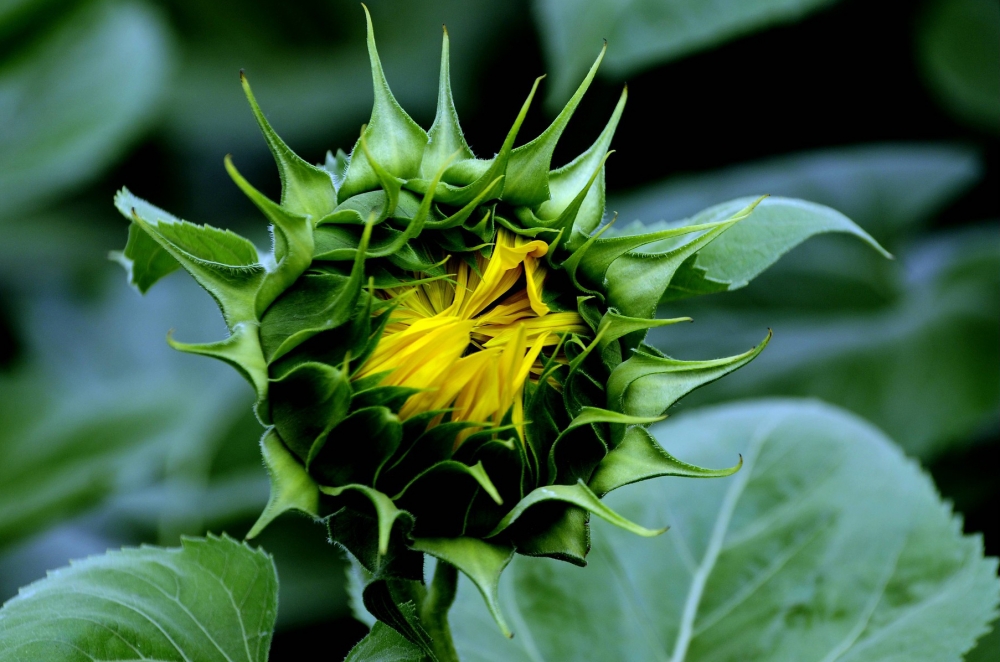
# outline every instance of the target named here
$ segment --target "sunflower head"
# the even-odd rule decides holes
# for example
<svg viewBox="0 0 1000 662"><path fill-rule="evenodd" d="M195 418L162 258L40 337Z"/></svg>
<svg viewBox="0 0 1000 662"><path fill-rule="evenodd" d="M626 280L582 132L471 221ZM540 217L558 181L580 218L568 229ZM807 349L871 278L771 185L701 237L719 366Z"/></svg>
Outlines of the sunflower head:
<svg viewBox="0 0 1000 662"><path fill-rule="evenodd" d="M251 242L230 232L180 220L122 189L115 204L131 223L126 249L117 256L140 291L182 266L217 300L230 331L229 338L205 345L169 341L178 350L220 358L240 371L257 391L256 413L266 429L260 444L271 479L271 497L251 536L284 511L296 510L327 521L333 539L348 549L370 575L364 602L373 613L417 641L423 636L404 604L421 579L423 552L454 564L478 585L503 632L510 633L496 603L496 579L514 553L552 557L583 565L589 548L588 519L594 514L645 537L661 533L633 524L607 508L599 498L619 486L657 476L725 476L739 468L709 470L678 461L657 445L645 428L688 392L749 362L767 342L740 356L709 361L677 361L642 343L648 329L682 320L654 318L658 302L698 291L692 257L752 211L756 202L716 209L698 221L643 234L613 234L605 216L604 164L627 97L625 89L607 125L590 148L565 166L551 169L552 151L600 65L603 50L574 95L542 135L517 146L520 128L539 83L536 79L494 158L477 158L465 142L452 101L448 70L448 34L444 33L437 115L426 132L397 104L382 73L369 17L368 43L375 93L373 114L350 153L329 153L321 166L304 162L273 131L241 74L243 88L282 177L281 201L270 201L241 176L228 156L224 164L234 181L271 223L273 246L262 256Z"/></svg>

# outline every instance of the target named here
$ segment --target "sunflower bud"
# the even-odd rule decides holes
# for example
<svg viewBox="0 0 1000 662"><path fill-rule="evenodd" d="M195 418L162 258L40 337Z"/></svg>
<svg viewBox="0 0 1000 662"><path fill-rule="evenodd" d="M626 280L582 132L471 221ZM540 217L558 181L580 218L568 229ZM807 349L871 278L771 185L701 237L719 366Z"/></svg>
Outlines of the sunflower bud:
<svg viewBox="0 0 1000 662"><path fill-rule="evenodd" d="M417 642L424 636L405 606L426 552L459 568L477 584L503 632L510 632L496 603L497 578L514 553L552 557L583 565L589 548L588 518L593 514L645 537L661 533L627 521L599 499L616 487L658 476L726 476L740 467L712 471L678 461L657 445L645 429L686 393L751 361L768 341L742 355L711 361L678 361L642 343L647 329L682 321L654 318L657 304L677 291L673 275L697 252L752 212L754 205L704 223L627 236L606 234L604 168L627 95L626 89L595 144L567 165L551 170L552 151L598 69L604 50L566 106L538 138L514 148L539 82L535 82L494 158L478 159L465 142L452 101L448 70L448 34L444 34L437 115L427 133L397 104L382 73L369 17L368 44L375 91L373 113L349 156L340 151L318 167L301 160L273 131L241 74L244 90L279 169L283 188L279 203L266 198L241 176L228 156L225 165L233 180L270 222L274 241L270 253L261 257L251 242L230 232L177 219L123 190L116 197L117 208L131 221L127 247L118 257L140 291L182 266L218 301L231 335L217 343L189 344L169 339L175 349L222 359L244 374L257 392L256 413L267 429L260 444L271 479L271 498L251 537L284 511L296 510L328 521L331 533L373 575L364 597L369 610Z"/></svg>

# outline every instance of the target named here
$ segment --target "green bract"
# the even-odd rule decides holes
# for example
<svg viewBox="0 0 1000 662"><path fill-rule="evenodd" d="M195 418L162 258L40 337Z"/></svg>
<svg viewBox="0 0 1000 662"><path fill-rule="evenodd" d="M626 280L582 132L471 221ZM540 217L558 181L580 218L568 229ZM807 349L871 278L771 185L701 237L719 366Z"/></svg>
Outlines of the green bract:
<svg viewBox="0 0 1000 662"><path fill-rule="evenodd" d="M464 140L452 101L448 71L448 35L444 35L437 116L426 133L397 104L383 75L368 18L368 43L376 95L372 117L350 155L330 153L322 167L303 162L271 129L243 77L245 93L279 169L283 189L279 204L263 196L226 160L229 175L272 224L273 248L262 257L250 241L228 231L182 221L122 190L115 205L131 222L128 245L117 257L140 292L182 266L216 299L231 333L224 341L197 345L168 340L176 349L226 360L248 379L257 393L256 413L267 428L260 445L271 477L271 498L250 537L286 510L296 510L327 521L332 539L347 548L368 573L363 603L370 612L433 655L428 619L420 619L424 552L460 569L476 583L501 629L510 634L495 597L500 574L515 552L585 564L591 514L645 537L662 533L631 523L604 505L599 497L623 485L659 476L724 477L740 468L706 469L678 461L659 446L645 429L683 395L753 360L768 340L742 355L710 361L677 361L642 343L648 329L681 321L654 318L658 302L739 287L797 243L817 231L846 231L875 242L834 211L793 201L736 200L650 233L613 235L604 222L604 162L627 98L625 91L605 129L587 151L562 168L550 169L554 147L598 69L603 51L565 108L537 139L513 147L539 81L533 87L495 157L477 159ZM450 407L400 416L401 407L420 390L385 383L387 372L358 377L382 339L401 300L384 294L422 283L453 280L444 263L451 258L474 269L499 248L500 236L545 242L545 305L581 322L539 357L542 371L523 385L523 413L505 412L497 420L459 419ZM752 213L759 204L776 206L785 222L776 241L766 226L716 252L700 252Z"/></svg>

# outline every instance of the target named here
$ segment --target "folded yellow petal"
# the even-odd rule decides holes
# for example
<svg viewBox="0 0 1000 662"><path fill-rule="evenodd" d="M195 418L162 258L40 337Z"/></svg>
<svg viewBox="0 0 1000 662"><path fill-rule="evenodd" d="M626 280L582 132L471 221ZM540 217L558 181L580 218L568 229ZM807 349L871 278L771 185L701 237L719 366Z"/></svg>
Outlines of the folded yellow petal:
<svg viewBox="0 0 1000 662"><path fill-rule="evenodd" d="M448 276L428 279L425 274L416 274L418 284L377 290L377 295L396 304L374 352L357 373L355 379L386 372L382 384L414 388L420 391L409 398L399 412L403 419L427 411L449 411L450 419L498 427L509 413L520 437L524 439L523 401L525 381L539 379L543 362L553 357L559 364L567 362L558 345L563 334L589 335L589 329L576 312L552 312L543 299L546 270L541 260L550 249L546 241L528 239L502 229L497 232L491 257L468 260L452 256L447 261ZM473 425L457 436L456 445L481 428ZM556 356L541 356L545 347L556 347ZM432 427L444 420L444 414L430 421Z"/></svg>

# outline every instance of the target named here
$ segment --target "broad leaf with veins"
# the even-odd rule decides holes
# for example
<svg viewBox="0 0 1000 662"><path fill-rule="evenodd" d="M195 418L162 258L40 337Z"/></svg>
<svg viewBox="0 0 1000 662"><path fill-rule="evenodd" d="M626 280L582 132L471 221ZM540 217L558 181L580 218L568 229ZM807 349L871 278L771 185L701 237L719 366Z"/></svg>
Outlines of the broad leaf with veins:
<svg viewBox="0 0 1000 662"><path fill-rule="evenodd" d="M981 539L960 535L960 524L936 494L928 478L877 430L839 410L810 401L773 400L704 410L652 428L657 439L670 452L709 465L730 462L740 453L745 461L741 471L725 479L650 481L623 488L606 498L613 507L638 522L668 522L673 528L661 538L640 541L596 520L589 566L582 569L546 560L516 558L501 583L500 597L516 637L508 642L495 633L472 585L463 582L451 622L463 661L620 660L773 660L816 661L955 660L971 647L997 613L996 560L983 558Z"/></svg>
<svg viewBox="0 0 1000 662"><path fill-rule="evenodd" d="M112 552L74 563L25 588L0 610L0 657L1 661L38 660L96 660L109 661L145 659L185 662L266 662L277 610L277 576L270 556L226 537L202 539L185 539L178 550L147 547Z"/></svg>

